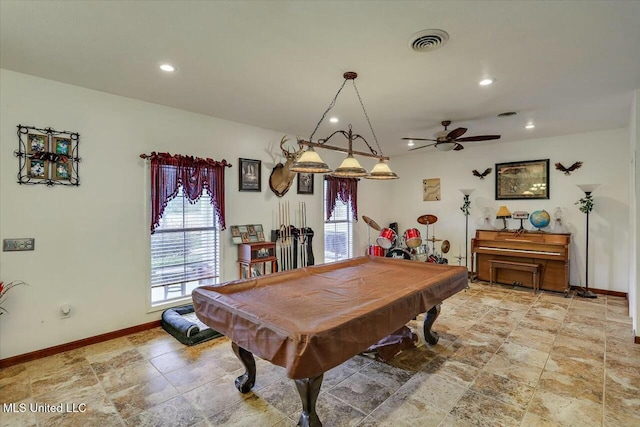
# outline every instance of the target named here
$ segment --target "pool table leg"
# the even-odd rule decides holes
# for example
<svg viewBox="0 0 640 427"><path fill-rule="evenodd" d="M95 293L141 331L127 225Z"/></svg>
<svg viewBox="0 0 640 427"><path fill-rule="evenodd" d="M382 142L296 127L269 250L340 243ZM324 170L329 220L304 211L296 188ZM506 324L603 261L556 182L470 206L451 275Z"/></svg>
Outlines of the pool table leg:
<svg viewBox="0 0 640 427"><path fill-rule="evenodd" d="M303 427L321 427L322 425L315 408L318 395L320 391L323 378L323 374L318 375L320 376L302 379L295 379L294 381L298 392L301 398L303 409L297 425Z"/></svg>
<svg viewBox="0 0 640 427"><path fill-rule="evenodd" d="M439 316L441 308L441 304L437 304L437 305L433 307L427 312L423 325L424 336L426 342L433 345L437 344L439 337L437 332L430 330L437 317Z"/></svg>
<svg viewBox="0 0 640 427"><path fill-rule="evenodd" d="M248 393L255 384L256 374L256 369L255 360L252 353L237 345L236 343L232 342L232 348L235 354L245 367L246 372L235 380L235 387L242 393Z"/></svg>

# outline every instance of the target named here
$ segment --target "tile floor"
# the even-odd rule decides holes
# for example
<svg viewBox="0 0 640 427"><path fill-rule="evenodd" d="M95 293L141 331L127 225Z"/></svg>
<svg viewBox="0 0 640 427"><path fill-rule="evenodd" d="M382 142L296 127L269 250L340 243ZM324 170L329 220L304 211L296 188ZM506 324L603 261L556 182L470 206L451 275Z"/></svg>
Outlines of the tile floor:
<svg viewBox="0 0 640 427"><path fill-rule="evenodd" d="M634 344L625 299L602 295L593 301L544 292L534 296L531 290L475 283L469 289L445 301L434 328L442 336L437 346L420 345L397 356L388 365L358 356L326 373L318 402L318 412L324 426L640 426L640 345ZM258 379L253 391L242 396L234 387L234 380L243 370L225 337L193 347L185 347L159 328L0 370L0 403L66 405L81 412L8 412L4 406L0 415L1 426L295 426L301 405L292 381L286 378L282 369L258 359ZM409 325L421 332L421 318Z"/></svg>

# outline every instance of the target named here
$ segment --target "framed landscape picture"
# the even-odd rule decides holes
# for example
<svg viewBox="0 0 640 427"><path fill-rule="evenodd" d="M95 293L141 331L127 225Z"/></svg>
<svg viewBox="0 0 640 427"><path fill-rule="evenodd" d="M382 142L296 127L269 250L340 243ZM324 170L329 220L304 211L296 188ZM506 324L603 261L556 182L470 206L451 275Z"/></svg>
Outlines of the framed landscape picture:
<svg viewBox="0 0 640 427"><path fill-rule="evenodd" d="M549 159L526 161L503 163L496 164L495 187L496 185L496 200L523 199L549 199Z"/></svg>

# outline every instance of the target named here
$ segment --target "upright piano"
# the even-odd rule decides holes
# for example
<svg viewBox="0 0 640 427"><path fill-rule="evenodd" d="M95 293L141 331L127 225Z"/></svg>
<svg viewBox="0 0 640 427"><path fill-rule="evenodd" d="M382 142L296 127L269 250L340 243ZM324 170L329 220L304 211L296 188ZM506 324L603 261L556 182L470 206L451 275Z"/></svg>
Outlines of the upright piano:
<svg viewBox="0 0 640 427"><path fill-rule="evenodd" d="M540 264L540 289L563 292L569 287L569 254L570 234L552 233L533 231L525 231L521 233L514 231L477 230L471 245L471 268L474 269L474 257L475 259L475 278L484 281L490 281L489 260L496 260ZM506 269L498 269L494 274L494 281L505 284L512 284L519 281L523 286L533 287L532 274L525 271L518 271Z"/></svg>

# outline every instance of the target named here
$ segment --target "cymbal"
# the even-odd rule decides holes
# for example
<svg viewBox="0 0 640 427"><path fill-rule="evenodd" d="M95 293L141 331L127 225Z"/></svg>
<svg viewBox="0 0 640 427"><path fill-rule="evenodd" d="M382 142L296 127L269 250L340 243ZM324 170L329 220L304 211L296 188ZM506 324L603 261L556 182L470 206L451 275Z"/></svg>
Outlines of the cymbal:
<svg viewBox="0 0 640 427"><path fill-rule="evenodd" d="M437 216L429 214L425 214L417 218L417 222L421 224L433 224L437 222L438 220Z"/></svg>
<svg viewBox="0 0 640 427"><path fill-rule="evenodd" d="M373 228L374 230L379 231L381 230L381 227L372 219L364 215L362 217L366 224Z"/></svg>
<svg viewBox="0 0 640 427"><path fill-rule="evenodd" d="M433 237L425 240L432 242L443 241L443 239L440 239L434 238Z"/></svg>
<svg viewBox="0 0 640 427"><path fill-rule="evenodd" d="M448 240L444 240L441 246L441 249L442 253L448 253L450 249L450 243Z"/></svg>

